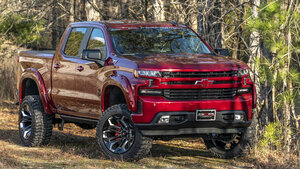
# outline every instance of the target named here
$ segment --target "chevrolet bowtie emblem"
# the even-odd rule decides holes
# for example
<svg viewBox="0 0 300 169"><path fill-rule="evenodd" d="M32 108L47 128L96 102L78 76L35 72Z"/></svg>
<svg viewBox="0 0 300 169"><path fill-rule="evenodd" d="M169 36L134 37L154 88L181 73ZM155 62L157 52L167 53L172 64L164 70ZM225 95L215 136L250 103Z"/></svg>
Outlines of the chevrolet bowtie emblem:
<svg viewBox="0 0 300 169"><path fill-rule="evenodd" d="M196 80L195 85L201 85L203 87L207 87L213 84L214 81L213 80L203 79L199 80L201 81L197 81Z"/></svg>

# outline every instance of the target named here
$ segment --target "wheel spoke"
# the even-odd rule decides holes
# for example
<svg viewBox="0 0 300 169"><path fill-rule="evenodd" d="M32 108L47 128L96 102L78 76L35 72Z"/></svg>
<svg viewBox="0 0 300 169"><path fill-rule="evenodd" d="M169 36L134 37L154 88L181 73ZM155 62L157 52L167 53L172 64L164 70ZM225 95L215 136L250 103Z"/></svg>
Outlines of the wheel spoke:
<svg viewBox="0 0 300 169"><path fill-rule="evenodd" d="M124 120L125 116L122 116L121 120L120 121L122 125L122 127L123 125L126 130L128 128L128 126L125 122Z"/></svg>
<svg viewBox="0 0 300 169"><path fill-rule="evenodd" d="M118 138L120 137L117 136L112 137L108 138L109 143L110 142L117 139Z"/></svg>
<svg viewBox="0 0 300 169"><path fill-rule="evenodd" d="M27 117L30 116L26 113L25 112L25 111L21 111L22 117L25 118L23 117Z"/></svg>
<svg viewBox="0 0 300 169"><path fill-rule="evenodd" d="M31 130L31 125L27 125L29 126L23 127L24 132L25 131Z"/></svg>
<svg viewBox="0 0 300 169"><path fill-rule="evenodd" d="M128 143L129 141L126 139L125 138L121 145L121 147L125 149L125 147Z"/></svg>
<svg viewBox="0 0 300 169"><path fill-rule="evenodd" d="M118 131L122 128L121 127L113 125L114 126L108 126L108 130L112 131L113 132L120 132Z"/></svg>
<svg viewBox="0 0 300 169"><path fill-rule="evenodd" d="M106 146L107 146L109 150L114 152L115 150L114 151L113 146L117 143L116 139L115 141L107 141Z"/></svg>
<svg viewBox="0 0 300 169"><path fill-rule="evenodd" d="M114 125L111 120L112 120L113 117L110 117L108 120L108 122L110 126Z"/></svg>
<svg viewBox="0 0 300 169"><path fill-rule="evenodd" d="M27 130L24 130L23 135L24 138L27 139L30 137L31 133L31 128Z"/></svg>
<svg viewBox="0 0 300 169"><path fill-rule="evenodd" d="M21 122L24 123L28 122L32 122L32 120L30 116L23 116L23 118Z"/></svg>

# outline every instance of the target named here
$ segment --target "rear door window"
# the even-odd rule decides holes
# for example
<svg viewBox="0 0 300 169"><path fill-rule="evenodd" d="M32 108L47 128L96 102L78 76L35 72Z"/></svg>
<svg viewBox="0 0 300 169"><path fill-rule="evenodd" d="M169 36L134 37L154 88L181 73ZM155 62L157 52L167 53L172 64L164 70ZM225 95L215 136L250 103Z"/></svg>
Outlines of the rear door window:
<svg viewBox="0 0 300 169"><path fill-rule="evenodd" d="M87 28L72 28L71 33L70 33L66 44L64 50L64 52L67 56L78 57L80 56L78 55L81 44L85 34L87 30Z"/></svg>

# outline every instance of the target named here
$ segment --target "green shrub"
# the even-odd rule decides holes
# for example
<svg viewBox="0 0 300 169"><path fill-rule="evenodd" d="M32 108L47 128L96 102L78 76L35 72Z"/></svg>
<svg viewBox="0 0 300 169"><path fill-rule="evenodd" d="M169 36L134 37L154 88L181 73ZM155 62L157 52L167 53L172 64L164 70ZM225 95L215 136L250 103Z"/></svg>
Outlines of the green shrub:
<svg viewBox="0 0 300 169"><path fill-rule="evenodd" d="M0 16L0 34L4 35L7 39L23 46L29 47L38 48L43 40L41 33L44 29L43 24L43 20L35 20L33 16L26 16L15 14L7 14L3 16Z"/></svg>
<svg viewBox="0 0 300 169"><path fill-rule="evenodd" d="M260 146L265 148L278 149L282 146L282 141L281 143L282 138L281 134L281 126L279 122L273 122L275 123L270 123L266 126L264 131L263 132L262 137L260 141Z"/></svg>

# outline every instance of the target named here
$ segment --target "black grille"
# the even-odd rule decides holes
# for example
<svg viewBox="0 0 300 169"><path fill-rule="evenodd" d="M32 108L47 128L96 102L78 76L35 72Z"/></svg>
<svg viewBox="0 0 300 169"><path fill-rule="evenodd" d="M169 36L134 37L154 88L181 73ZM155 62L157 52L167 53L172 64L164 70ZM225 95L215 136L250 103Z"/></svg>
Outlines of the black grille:
<svg viewBox="0 0 300 169"><path fill-rule="evenodd" d="M173 85L194 85L196 81L170 81L165 83L168 83L166 84ZM227 81L223 80L225 81L215 81L211 84L231 84L238 83L238 81L232 80L225 80Z"/></svg>
<svg viewBox="0 0 300 169"><path fill-rule="evenodd" d="M222 72L163 72L162 75L163 77L168 78L198 78L215 77L230 77L237 76L237 71L226 71Z"/></svg>
<svg viewBox="0 0 300 169"><path fill-rule="evenodd" d="M164 92L164 97L170 100L204 100L223 99L233 99L236 94L236 88L217 88L213 89L165 89Z"/></svg>

